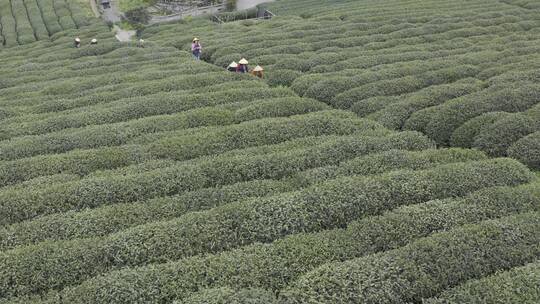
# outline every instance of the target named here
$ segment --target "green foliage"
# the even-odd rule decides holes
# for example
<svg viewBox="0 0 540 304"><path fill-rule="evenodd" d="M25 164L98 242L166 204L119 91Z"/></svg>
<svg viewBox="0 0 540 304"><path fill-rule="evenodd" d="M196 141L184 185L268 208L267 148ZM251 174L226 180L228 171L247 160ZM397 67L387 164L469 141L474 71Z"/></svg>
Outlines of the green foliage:
<svg viewBox="0 0 540 304"><path fill-rule="evenodd" d="M540 291L537 284L540 280L540 262L538 261L521 267L517 267L508 271L502 271L488 277L476 280L469 281L463 284L448 290L435 298L423 301L428 304L473 303L479 302L498 303L515 303L532 304L540 302Z"/></svg>
<svg viewBox="0 0 540 304"><path fill-rule="evenodd" d="M273 69L265 73L266 80L270 86L289 86L293 83L295 79L301 75L301 72L296 71L287 69Z"/></svg>
<svg viewBox="0 0 540 304"><path fill-rule="evenodd" d="M405 125L405 129L416 130L422 129L429 136L442 145L448 145L452 133L462 124L468 120L484 113L496 111L517 112L526 110L533 106L538 102L538 98L537 94L538 90L534 85L524 85L518 88L507 88L487 90L456 99L454 101L422 111L419 111L412 115Z"/></svg>
<svg viewBox="0 0 540 304"><path fill-rule="evenodd" d="M540 117L539 97L538 4L528 0L407 1L283 0L260 5L278 15L269 20L241 20L218 24L205 17L152 25L141 31L144 49L133 42L119 43L104 23L95 19L86 0L0 0L0 265L0 303L334 303L451 301L456 294L468 299L535 300L528 280L497 279L500 274L538 259L539 178L521 163L538 169ZM265 69L264 79L225 71L226 65L243 57ZM189 43L196 35L204 45L203 61L192 60ZM254 15L255 10L227 14L231 20ZM488 157L509 155L523 162ZM82 39L81 49L73 47L74 36ZM99 39L99 45L88 45L92 38Z"/></svg>
<svg viewBox="0 0 540 304"><path fill-rule="evenodd" d="M142 7L138 7L129 10L125 12L125 16L128 21L131 25L136 27L140 27L145 24L147 24L151 17L146 8Z"/></svg>
<svg viewBox="0 0 540 304"><path fill-rule="evenodd" d="M537 244L540 240L537 232L540 227L537 213L528 213L521 215L459 228L416 241L402 248L375 255L340 263L331 263L305 275L283 293L283 303L341 303L345 302L368 303L375 301L410 301L417 302L426 297L432 296L447 288L465 281L487 275L501 269L506 269L536 260L540 254Z"/></svg>
<svg viewBox="0 0 540 304"><path fill-rule="evenodd" d="M530 166L531 168L538 169L540 168L540 132L535 132L519 140L515 143L509 148L508 152L510 156L515 158Z"/></svg>
<svg viewBox="0 0 540 304"><path fill-rule="evenodd" d="M106 294L119 303L131 303L135 301L164 301L168 299L188 299L191 292L212 286L233 285L237 288L255 287L270 290L280 290L304 273L313 269L328 261L341 261L382 251L398 248L416 239L437 232L450 230L466 223L477 223L483 220L507 216L510 213L517 213L529 210L538 210L538 183L514 188L508 187L488 188L472 194L463 199L432 201L417 205L402 207L379 216L368 217L354 222L345 229L339 229L293 235L279 240L271 244L255 244L221 254L190 258L163 264L112 272L105 276L88 281L77 287L67 289L60 295L74 301L107 302L97 298ZM131 286L128 282L137 282L139 294L130 293ZM150 293L149 290L160 290L156 293ZM207 291L203 291L199 296L205 295Z"/></svg>
<svg viewBox="0 0 540 304"><path fill-rule="evenodd" d="M478 152L455 150L430 150L418 153L401 150L392 150L372 155L360 156L377 150L400 149L421 150L426 146L418 136L414 145L414 136L390 136L381 140L368 137L335 139L310 147L251 156L233 155L209 159L198 165L219 186L196 190L189 193L137 202L130 204L113 205L80 212L71 212L40 217L31 221L12 225L0 231L0 248L10 248L20 245L51 239L57 240L81 237L100 236L133 226L151 221L173 218L195 210L204 210L245 198L295 190L331 178L342 176L378 174L392 170L405 168L416 169L425 169L435 164L440 164L483 159L484 155ZM68 175L63 182L69 181L72 176ZM285 180L267 180L263 178L283 179ZM334 154L336 150L342 151L339 155Z"/></svg>
<svg viewBox="0 0 540 304"><path fill-rule="evenodd" d="M521 138L540 129L540 122L528 116L520 114L514 114L497 120L487 129L482 131L475 139L473 146L483 151L492 156L507 156L507 149L515 142Z"/></svg>
<svg viewBox="0 0 540 304"><path fill-rule="evenodd" d="M223 12L215 15L223 22L230 22L239 20L243 20L247 19L256 18L257 16L258 9L256 8L251 8L253 9L249 9L240 11L233 11ZM234 1L227 1L227 7L229 10L232 6L233 8L237 5L235 4L236 0L232 0ZM231 2L233 3L228 3Z"/></svg>
<svg viewBox="0 0 540 304"><path fill-rule="evenodd" d="M504 112L489 112L471 119L462 125L453 132L451 139L451 145L454 146L468 148L472 148L474 144L475 139L483 130L491 125L496 121L501 118L506 117L511 114Z"/></svg>
<svg viewBox="0 0 540 304"><path fill-rule="evenodd" d="M64 243L54 243L25 247L8 252L0 269L4 269L7 276L2 276L5 281L0 286L10 286L0 292L4 296L10 296L47 291L75 283L116 267L166 261L199 254L219 252L255 242L268 242L289 234L335 228L359 218L380 213L399 206L423 202L431 199L460 196L485 187L501 185L516 185L529 181L533 175L520 164L512 160L498 159L494 160L445 165L422 171L400 171L370 178L362 177L347 177L335 179L299 192L287 193L261 200L257 199L232 203L203 212L191 213L173 220L144 225L100 239L75 240ZM37 261L45 254L48 261L46 265ZM41 271L48 274L45 278L34 275ZM23 263L13 263L13 261L30 261ZM30 265L39 265L39 270ZM184 168L183 175L188 175Z"/></svg>
<svg viewBox="0 0 540 304"><path fill-rule="evenodd" d="M210 289L204 290L187 298L188 299L173 302L173 303L180 304L184 303L188 304L257 304L261 303L274 304L278 303L273 294L267 291L258 289L247 289L236 291L229 288L218 288L214 289Z"/></svg>

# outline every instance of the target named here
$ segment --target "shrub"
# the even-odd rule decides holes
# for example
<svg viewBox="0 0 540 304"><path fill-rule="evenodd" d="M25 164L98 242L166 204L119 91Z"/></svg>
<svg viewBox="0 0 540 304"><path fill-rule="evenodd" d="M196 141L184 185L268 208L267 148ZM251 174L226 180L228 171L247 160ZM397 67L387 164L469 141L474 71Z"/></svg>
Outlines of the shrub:
<svg viewBox="0 0 540 304"><path fill-rule="evenodd" d="M472 93L481 89L481 82L471 79L465 79L461 82L428 87L417 92L402 96L401 100L395 103L392 103L383 109L368 116L368 117L377 121L388 128L397 130L401 129L410 116L417 111L444 103L449 100Z"/></svg>
<svg viewBox="0 0 540 304"><path fill-rule="evenodd" d="M165 220L179 216L191 211L208 209L220 204L225 204L242 199L248 199L252 197L261 197L283 192L296 190L297 185L283 181L267 180L254 180L220 187L205 188L174 196L152 199L145 201L107 206L90 210L74 211L44 216L32 221L27 221L0 229L0 249L5 250L19 246L37 243L47 240L63 240L104 236L125 229L152 221ZM63 175L63 179L55 178L55 182L61 181L65 182L73 179L68 179L69 175Z"/></svg>
<svg viewBox="0 0 540 304"><path fill-rule="evenodd" d="M4 254L1 267L7 275L0 276L2 281L0 293L4 297L45 291L71 285L116 267L140 265L155 262L162 262L199 254L220 252L256 242L269 242L290 234L336 228L359 218L380 213L399 206L418 203L438 198L461 196L486 187L501 185L516 185L531 180L534 176L523 165L508 159L493 160L445 165L422 171L400 171L373 177L349 177L333 180L296 192L283 194L260 200L241 201L202 212L188 214L170 221L153 223L136 227L101 239L88 239L57 243L49 243L12 250ZM47 263L38 262L43 256L47 256ZM35 275L41 272L48 276Z"/></svg>
<svg viewBox="0 0 540 304"><path fill-rule="evenodd" d="M196 190L192 192L165 198L157 198L149 201L115 206L106 206L92 210L49 215L7 227L0 234L0 249L51 239L57 240L83 237L100 236L153 220L166 219L177 217L189 211L203 210L251 196L289 191L340 176L378 174L397 169L426 169L433 165L483 159L484 155L478 152L455 150L429 150L419 153L396 150L364 156L348 161L356 156L396 148L415 150L422 149L422 143L412 144L415 137L398 135L377 140L370 137L333 140L317 145L291 151L281 151L248 157L244 155L214 158L198 165L216 185L227 185L240 181L247 181L228 186ZM280 181L261 180L265 178L283 179L289 176L289 179ZM321 172L331 171L321 181ZM340 148L339 156L334 152ZM304 171L314 167L321 168Z"/></svg>
<svg viewBox="0 0 540 304"><path fill-rule="evenodd" d="M305 61L299 58L297 57L299 56L294 56L294 58L287 58L284 56L280 56L280 59L270 67L274 70L290 70L303 72L308 71L309 67Z"/></svg>
<svg viewBox="0 0 540 304"><path fill-rule="evenodd" d="M303 96L311 86L325 78L325 75L321 74L306 74L295 79L291 85L291 89L298 94L298 95Z"/></svg>
<svg viewBox="0 0 540 304"><path fill-rule="evenodd" d="M319 81L310 87L305 92L304 96L316 99L332 105L332 98L340 93L347 90L354 86L355 83L354 80L349 77L334 77L336 78L324 79Z"/></svg>
<svg viewBox="0 0 540 304"><path fill-rule="evenodd" d="M456 129L468 120L484 113L498 111L515 112L524 111L536 104L539 98L537 95L538 88L533 85L524 85L517 88L490 89L466 96L444 104L431 109L427 112L419 111L409 118L414 121L420 118L414 116L425 116L421 119L428 124L413 126L412 123L406 122L405 129L420 131L418 129L424 130L427 135L442 145L448 145L452 134Z"/></svg>
<svg viewBox="0 0 540 304"><path fill-rule="evenodd" d="M485 129L490 127L494 122L511 114L504 112L489 112L473 118L469 120L456 129L453 133L450 142L452 146L467 148L472 148L476 138Z"/></svg>
<svg viewBox="0 0 540 304"><path fill-rule="evenodd" d="M200 128L192 132L181 132L177 135L168 136L164 139L154 141L147 152L157 157L168 158L179 160L183 160L211 154L222 153L229 150L267 144L273 144L301 137L332 134L343 135L362 132L366 134L381 128L375 123L365 120L358 119L349 113L342 111L334 110L330 111L324 111L294 116L287 118L276 118L256 120L221 128Z"/></svg>
<svg viewBox="0 0 540 304"><path fill-rule="evenodd" d="M167 168L151 168L136 171L116 170L110 174L94 175L80 181L53 185L47 188L25 189L29 191L12 190L0 192L0 206L4 213L4 223L14 223L40 215L54 213L58 211L77 210L111 204L174 194L219 184L227 184L255 178L279 178L318 164L325 165L343 158L346 159L359 154L380 150L397 149L415 150L430 147L431 143L424 137L415 133L404 133L375 141L356 135L339 140L334 144L322 145L321 150L313 149L313 156L302 151L294 158L294 154L278 154L275 159L265 158L265 151L275 151L276 147L263 147L237 152L241 155L225 155L214 162L203 162L197 166L197 160L193 163L172 165L168 164ZM277 147L281 149L296 148L305 141L300 139L299 143L284 144ZM188 175L194 174L193 179L186 183L181 180L182 172ZM254 153L253 163L247 163L247 153ZM211 182L199 175L201 174L211 177ZM336 144L342 153L336 155ZM132 190L139 183L138 191ZM163 184L162 189L156 187ZM224 174L225 170L230 174ZM150 185L156 183L155 187ZM155 180L159 180L159 185Z"/></svg>
<svg viewBox="0 0 540 304"><path fill-rule="evenodd" d="M267 99L242 108L238 110L234 113L235 121L239 122L253 120L268 117L284 117L312 112L321 111L330 109L327 105L312 99L293 97L286 97L288 98L271 99Z"/></svg>
<svg viewBox="0 0 540 304"><path fill-rule="evenodd" d="M85 128L73 129L40 135L20 137L7 141L3 145L3 150L0 155L0 158L6 160L12 160L44 154L61 153L83 148L93 148L122 145L128 143L129 140L141 135L153 133L160 130L167 131L178 130L207 125L214 124L218 125L232 123L232 113L226 110L210 109L206 108L182 113L168 120L160 121L161 125L151 125L157 121L151 117L147 119L125 123L110 124L91 126Z"/></svg>
<svg viewBox="0 0 540 304"><path fill-rule="evenodd" d="M322 64L331 64L336 63L341 60L343 59L343 55L338 52L327 52L323 53L317 54L309 58L306 63L307 67L306 71L307 70L313 69L312 68Z"/></svg>
<svg viewBox="0 0 540 304"><path fill-rule="evenodd" d="M270 86L289 86L293 83L295 79L302 75L302 72L286 69L271 69L273 70L267 71L265 75L266 81Z"/></svg>
<svg viewBox="0 0 540 304"><path fill-rule="evenodd" d="M404 98L400 96L378 96L359 101L353 104L350 109L352 111L361 117L363 117L382 109L390 105L398 102Z"/></svg>
<svg viewBox="0 0 540 304"><path fill-rule="evenodd" d="M531 210L538 210L538 183L515 188L505 187L485 189L470 195L463 199L436 201L431 201L424 204L402 207L379 216L368 217L355 222L344 229L338 229L313 233L305 233L289 236L269 244L255 244L220 254L201 257L193 257L163 264L122 270L86 281L82 285L64 290L62 297L80 303L86 302L103 303L113 299L118 303L132 303L137 301L156 302L174 298L187 299L191 292L210 287L224 285L233 286L237 288L263 288L268 290L279 291L304 273L328 262L345 260L387 250L395 249L435 232L449 230L467 223L477 223L483 220L505 216ZM140 293L129 292L135 283ZM159 292L150 293L151 289Z"/></svg>
<svg viewBox="0 0 540 304"><path fill-rule="evenodd" d="M366 84L338 95L332 100L332 104L340 108L350 108L356 102L372 97L381 96L398 95L408 93L433 85L448 83L459 79L473 76L478 72L476 68L468 65L459 66L432 71L416 76L407 76L395 79L382 80L372 83Z"/></svg>
<svg viewBox="0 0 540 304"><path fill-rule="evenodd" d="M510 146L519 139L540 129L540 122L528 116L520 114L514 114L497 120L493 124L482 130L474 140L473 147L481 150L492 156L507 156L507 151Z"/></svg>
<svg viewBox="0 0 540 304"><path fill-rule="evenodd" d="M238 53L233 53L231 54L225 55L220 57L213 61L217 66L225 68L229 66L230 63L234 61L237 62L242 58L242 54Z"/></svg>
<svg viewBox="0 0 540 304"><path fill-rule="evenodd" d="M533 261L540 255L537 244L540 240L537 232L540 227L537 213L526 213L521 215L492 221L488 221L475 225L467 226L419 240L404 247L380 254L341 263L331 263L305 275L283 293L281 303L337 303L350 302L361 303L402 301L419 302L424 297L432 296L450 287L469 279L479 278L501 269L506 269Z"/></svg>
<svg viewBox="0 0 540 304"><path fill-rule="evenodd" d="M481 302L490 303L513 303L534 304L540 302L540 291L538 287L538 282L540 282L540 262L538 261L521 267L517 267L506 271L502 271L490 276L480 279L472 280L451 289L445 291L435 298L424 300L423 303L430 304L477 303Z"/></svg>
<svg viewBox="0 0 540 304"><path fill-rule="evenodd" d="M125 16L128 21L135 26L139 27L145 24L147 24L150 19L150 16L145 7L138 7L125 12Z"/></svg>
<svg viewBox="0 0 540 304"><path fill-rule="evenodd" d="M195 94L191 92L167 94L161 94L136 98L122 99L109 105L115 107L103 107L85 108L85 111L73 111L66 113L52 113L48 115L41 115L42 119L35 119L26 121L19 118L13 124L6 123L5 127L0 129L0 137L6 139L23 135L36 135L58 131L68 128L75 128L86 127L90 125L103 125L88 127L94 130L122 125L124 128L153 130L153 132L173 130L172 126L166 127L167 124L174 125L174 121L184 119L189 116L194 117L204 112L211 113L224 112L230 112L253 103L254 106L261 101L275 97L291 96L292 92L285 90L253 86L253 90L247 92L242 88L225 89L218 92L199 93ZM242 103L237 102L236 95L242 93ZM248 83L243 85L246 89L250 87ZM221 120L217 118L216 123Z"/></svg>
<svg viewBox="0 0 540 304"><path fill-rule="evenodd" d="M540 169L540 132L535 132L519 140L510 147L508 151L509 156L517 159L526 164L532 168L536 169Z"/></svg>
<svg viewBox="0 0 540 304"><path fill-rule="evenodd" d="M23 3L28 13L28 18L35 34L37 39L41 40L50 38L48 33L42 18L41 15L41 11L40 11L36 1L24 0Z"/></svg>
<svg viewBox="0 0 540 304"><path fill-rule="evenodd" d="M97 170L107 169L111 169L141 162L146 158L140 147L131 145L127 146L88 150L76 150L66 154L44 156L40 156L13 161L0 163L0 185L3 186L14 184L41 176L60 172L74 174L79 176L83 176Z"/></svg>
<svg viewBox="0 0 540 304"><path fill-rule="evenodd" d="M236 291L229 288L225 288L221 288L211 289L207 289L197 293L184 300L176 301L172 303L179 304L185 303L186 304L258 304L262 303L269 304L277 304L277 301L272 293L261 289L245 289Z"/></svg>

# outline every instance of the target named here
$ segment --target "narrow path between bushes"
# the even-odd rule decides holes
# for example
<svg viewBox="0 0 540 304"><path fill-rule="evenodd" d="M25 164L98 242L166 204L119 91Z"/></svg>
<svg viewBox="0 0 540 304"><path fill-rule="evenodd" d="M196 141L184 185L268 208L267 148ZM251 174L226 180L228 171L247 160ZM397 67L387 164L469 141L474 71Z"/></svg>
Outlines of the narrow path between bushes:
<svg viewBox="0 0 540 304"><path fill-rule="evenodd" d="M100 13L97 6L96 1L97 0L89 0L90 5L93 12L96 18L99 18L100 17Z"/></svg>
<svg viewBox="0 0 540 304"><path fill-rule="evenodd" d="M119 27L120 26L114 25L113 28L116 34L115 36L118 41L123 42L127 42L131 41L132 37L136 35L136 31L134 30L124 30Z"/></svg>

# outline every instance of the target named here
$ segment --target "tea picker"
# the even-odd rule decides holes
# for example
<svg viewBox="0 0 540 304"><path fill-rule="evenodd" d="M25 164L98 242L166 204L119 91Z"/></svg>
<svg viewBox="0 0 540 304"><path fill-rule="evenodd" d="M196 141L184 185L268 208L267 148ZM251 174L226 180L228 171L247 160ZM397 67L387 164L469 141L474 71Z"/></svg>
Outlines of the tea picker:
<svg viewBox="0 0 540 304"><path fill-rule="evenodd" d="M264 70L261 66L257 65L252 71L252 75L260 78L263 78L264 76L263 72Z"/></svg>
<svg viewBox="0 0 540 304"><path fill-rule="evenodd" d="M232 72L236 72L237 66L238 68L238 65L234 60L227 68L228 71Z"/></svg>
<svg viewBox="0 0 540 304"><path fill-rule="evenodd" d="M200 58L202 51L202 47L198 38L194 38L191 47L191 49L193 56L196 60L200 60Z"/></svg>
<svg viewBox="0 0 540 304"><path fill-rule="evenodd" d="M239 73L248 73L249 71L248 64L249 62L244 58L243 58L238 62L238 66L236 70Z"/></svg>

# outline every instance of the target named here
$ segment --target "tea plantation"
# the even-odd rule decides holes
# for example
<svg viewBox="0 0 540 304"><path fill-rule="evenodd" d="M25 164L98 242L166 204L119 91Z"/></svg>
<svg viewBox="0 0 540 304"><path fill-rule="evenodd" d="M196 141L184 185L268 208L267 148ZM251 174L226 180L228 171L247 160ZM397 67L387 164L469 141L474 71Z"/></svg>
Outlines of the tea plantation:
<svg viewBox="0 0 540 304"><path fill-rule="evenodd" d="M0 48L26 44L40 40L45 40L64 30L78 29L94 22L99 22L93 15L89 6L89 2L84 0L0 0Z"/></svg>
<svg viewBox="0 0 540 304"><path fill-rule="evenodd" d="M217 24L202 17L147 27L141 32L145 44L118 42L105 23L92 17L87 1L0 1L1 38L0 59L0 303L188 303L192 304L401 303L540 303L540 175L540 4L525 0L399 0L278 0L265 6L277 16L269 20L246 20ZM243 56L265 68L265 79L226 71L224 67ZM195 61L189 51L191 40L197 35L203 43L202 61ZM81 37L81 48L73 47L73 37Z"/></svg>
<svg viewBox="0 0 540 304"><path fill-rule="evenodd" d="M186 50L192 36L200 33L207 46L204 56L206 60L220 66L225 66L241 57L249 58L253 64L259 64L267 68L267 83L272 86L287 85L301 96L317 99L335 108L351 110L361 116L374 120L391 129L422 131L439 145L480 149L491 156L512 156L540 169L538 154L531 155L527 150L539 148L531 141L536 141L540 130L538 73L539 63L540 3L533 1L492 0L454 1L429 0L425 1L290 1L282 0L268 5L269 10L279 15L270 22L249 20L218 25L206 20L148 28L143 36Z"/></svg>

